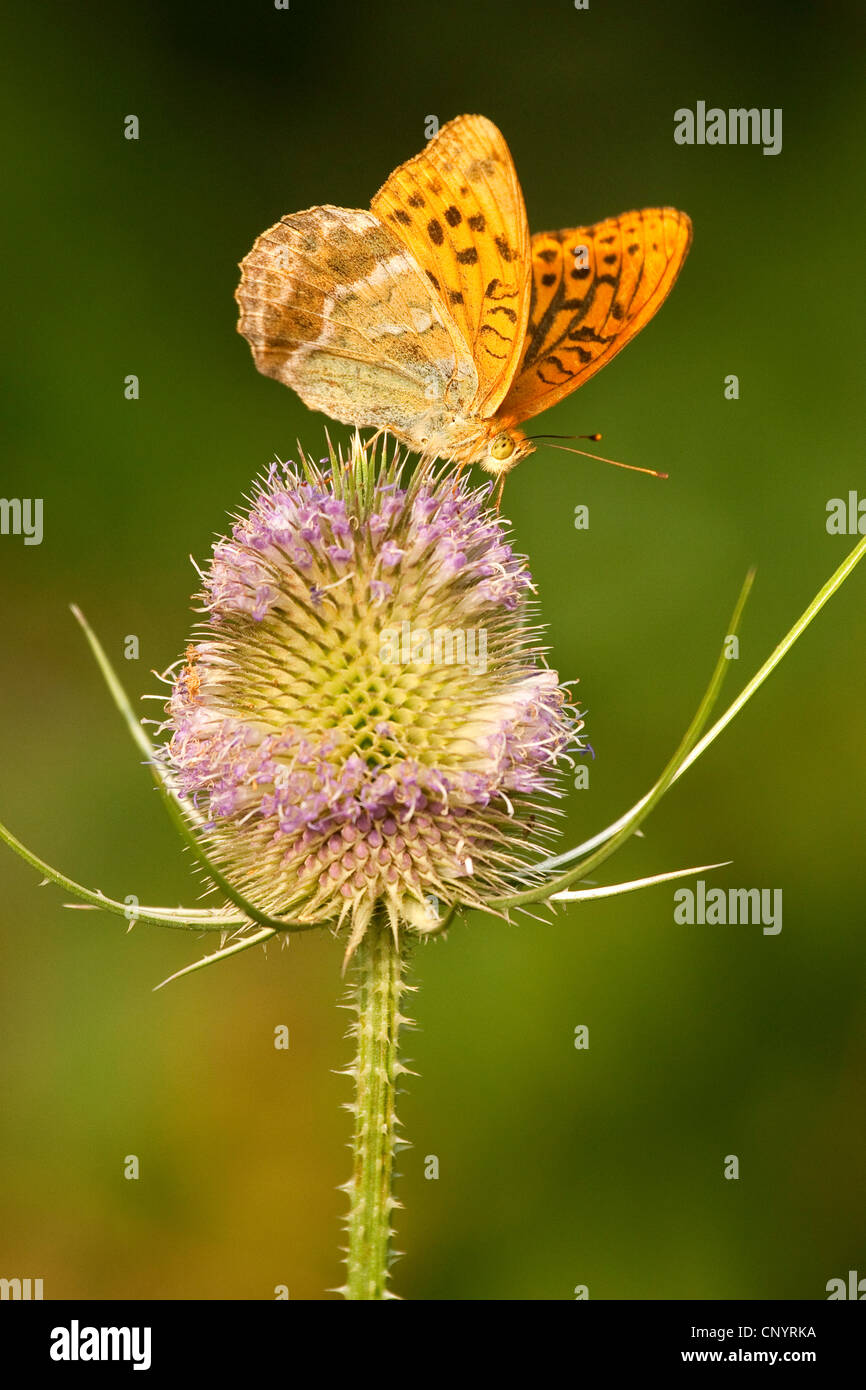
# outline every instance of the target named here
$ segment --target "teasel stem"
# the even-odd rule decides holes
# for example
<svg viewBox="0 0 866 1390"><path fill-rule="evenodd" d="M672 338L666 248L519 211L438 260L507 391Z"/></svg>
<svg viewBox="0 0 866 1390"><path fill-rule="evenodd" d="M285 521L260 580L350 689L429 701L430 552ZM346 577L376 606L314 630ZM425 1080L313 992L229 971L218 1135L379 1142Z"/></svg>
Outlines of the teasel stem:
<svg viewBox="0 0 866 1390"><path fill-rule="evenodd" d="M355 978L350 1006L358 1016L350 1031L357 1041L356 1061L346 1070L355 1080L355 1101L346 1107L354 1114L353 1175L343 1189L349 1196L347 1264L347 1282L340 1291L347 1300L380 1300L397 1297L387 1288L391 1261L392 1211L401 1205L392 1194L395 1149L406 1144L398 1138L395 1102L397 1077L409 1070L398 1061L398 1035L401 1026L410 1022L399 1011L401 995L409 988L403 980L404 961L386 917L375 913L358 947L353 963Z"/></svg>

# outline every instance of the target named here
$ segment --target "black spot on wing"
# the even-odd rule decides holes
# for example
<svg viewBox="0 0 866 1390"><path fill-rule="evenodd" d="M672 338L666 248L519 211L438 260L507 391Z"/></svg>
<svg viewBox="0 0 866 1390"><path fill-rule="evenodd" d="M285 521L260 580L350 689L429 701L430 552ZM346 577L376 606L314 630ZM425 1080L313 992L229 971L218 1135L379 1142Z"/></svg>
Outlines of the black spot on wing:
<svg viewBox="0 0 866 1390"><path fill-rule="evenodd" d="M587 325L581 325L569 330L566 335L571 341L588 342L593 342L599 344L605 344L610 340L601 335L594 329Z"/></svg>
<svg viewBox="0 0 866 1390"><path fill-rule="evenodd" d="M508 346L511 342L511 338L503 334L492 325L486 323L481 326L481 333L487 333L495 335L499 339Z"/></svg>
<svg viewBox="0 0 866 1390"><path fill-rule="evenodd" d="M545 312L536 325L532 311L536 305L533 298L530 313L530 327L521 367L525 369L541 357L545 364L553 360L558 349L565 345L566 350L577 354L583 364L592 360L593 354L577 343L590 341L603 345L611 340L582 324L591 310L598 290L602 285L609 285L613 290L611 309L616 300L622 269L621 263L616 275L605 272L595 275L587 286L586 294L581 299L567 298L564 281L560 282ZM546 341L561 314L571 314L562 330L552 342ZM591 275L589 269L571 272L572 278L587 279ZM609 263L618 261L617 255L603 258ZM561 245L560 256L563 260L567 251ZM593 229L588 229L588 235L593 236ZM560 359L556 358L556 364L561 365Z"/></svg>

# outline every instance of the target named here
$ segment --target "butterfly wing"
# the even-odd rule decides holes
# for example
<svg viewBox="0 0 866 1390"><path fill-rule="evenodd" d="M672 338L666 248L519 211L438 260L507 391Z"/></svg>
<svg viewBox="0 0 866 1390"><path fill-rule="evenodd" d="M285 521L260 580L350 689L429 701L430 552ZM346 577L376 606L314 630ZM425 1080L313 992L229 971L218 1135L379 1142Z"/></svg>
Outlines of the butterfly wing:
<svg viewBox="0 0 866 1390"><path fill-rule="evenodd" d="M388 429L411 447L422 450L427 437L444 427L445 406L464 410L477 392L478 379L469 351L429 281L405 246L372 213L324 206L287 216L260 236L241 265L242 277L236 296L241 311L238 328L250 344L258 370L292 387L309 406L345 423Z"/></svg>
<svg viewBox="0 0 866 1390"><path fill-rule="evenodd" d="M421 153L397 169L372 200L371 210L407 246L443 300L463 336L476 366L479 385L469 413L484 418L494 414L512 382L523 347L529 305L530 241L522 192L507 144L495 124L480 116L467 115L448 122Z"/></svg>
<svg viewBox="0 0 866 1390"><path fill-rule="evenodd" d="M691 243L691 221L685 214L670 208L653 208L623 214L591 226L538 234L532 237L532 284L526 338L518 372L499 412L504 424L517 424L539 413L583 384L629 342L658 310L675 282Z"/></svg>

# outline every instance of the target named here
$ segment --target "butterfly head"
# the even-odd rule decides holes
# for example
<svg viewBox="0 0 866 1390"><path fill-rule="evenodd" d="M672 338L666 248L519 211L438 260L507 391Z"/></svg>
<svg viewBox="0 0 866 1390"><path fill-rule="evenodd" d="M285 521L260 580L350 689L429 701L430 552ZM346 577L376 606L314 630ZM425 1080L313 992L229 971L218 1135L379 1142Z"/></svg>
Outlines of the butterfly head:
<svg viewBox="0 0 866 1390"><path fill-rule="evenodd" d="M535 445L519 429L498 429L495 433L491 434L473 461L479 463L484 470L498 477L506 474L520 461L535 450Z"/></svg>

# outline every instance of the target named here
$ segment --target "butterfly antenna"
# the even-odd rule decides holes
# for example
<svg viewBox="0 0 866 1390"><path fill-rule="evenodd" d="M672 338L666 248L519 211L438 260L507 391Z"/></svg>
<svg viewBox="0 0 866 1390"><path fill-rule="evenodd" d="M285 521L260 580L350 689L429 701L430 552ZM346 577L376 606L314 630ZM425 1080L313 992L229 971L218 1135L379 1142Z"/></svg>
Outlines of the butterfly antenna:
<svg viewBox="0 0 866 1390"><path fill-rule="evenodd" d="M661 479L667 479L669 474L660 471L629 464L585 451L571 448L567 448L560 444L548 443L548 447L573 454L604 462L630 471L634 471ZM558 435L536 436L532 437L534 441L546 442L552 439L563 439L584 438L594 441L600 441L602 436L598 434L580 436L576 435Z"/></svg>
<svg viewBox="0 0 866 1390"><path fill-rule="evenodd" d="M546 434L538 436L530 436L534 440L547 440L554 439L559 440L586 439L595 442L601 442L603 435L599 432L581 435L571 434Z"/></svg>

